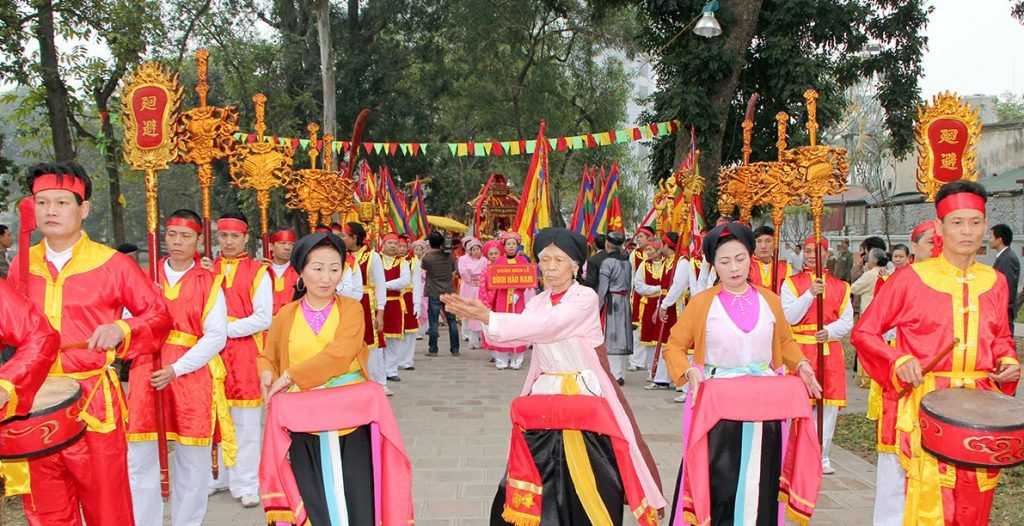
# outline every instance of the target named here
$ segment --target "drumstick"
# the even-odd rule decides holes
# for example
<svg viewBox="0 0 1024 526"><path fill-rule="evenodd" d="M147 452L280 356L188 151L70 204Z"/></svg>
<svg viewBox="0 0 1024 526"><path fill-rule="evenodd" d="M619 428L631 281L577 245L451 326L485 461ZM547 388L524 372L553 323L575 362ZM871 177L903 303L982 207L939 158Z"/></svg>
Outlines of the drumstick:
<svg viewBox="0 0 1024 526"><path fill-rule="evenodd" d="M88 341L80 341L82 342L69 343L61 345L59 350L63 351L65 350L84 349L88 349Z"/></svg>
<svg viewBox="0 0 1024 526"><path fill-rule="evenodd" d="M922 371L922 377L933 371L945 357L952 353L953 351L959 343L959 339L954 338L948 347L934 357ZM914 386L912 385L908 385L901 390L899 394L899 398L908 395L913 390Z"/></svg>

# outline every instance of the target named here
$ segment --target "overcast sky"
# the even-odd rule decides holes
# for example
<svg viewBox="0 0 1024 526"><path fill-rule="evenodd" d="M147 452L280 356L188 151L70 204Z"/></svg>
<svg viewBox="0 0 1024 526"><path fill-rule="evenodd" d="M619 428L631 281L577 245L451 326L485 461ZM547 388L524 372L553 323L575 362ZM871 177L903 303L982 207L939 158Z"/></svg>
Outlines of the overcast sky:
<svg viewBox="0 0 1024 526"><path fill-rule="evenodd" d="M924 77L921 83L922 95L928 98L941 91L951 90L963 95L1017 93L1024 91L1024 61L1019 59L1017 53L1024 48L1024 26L1010 16L1011 0L932 0L934 10L927 25L928 49L924 58Z"/></svg>

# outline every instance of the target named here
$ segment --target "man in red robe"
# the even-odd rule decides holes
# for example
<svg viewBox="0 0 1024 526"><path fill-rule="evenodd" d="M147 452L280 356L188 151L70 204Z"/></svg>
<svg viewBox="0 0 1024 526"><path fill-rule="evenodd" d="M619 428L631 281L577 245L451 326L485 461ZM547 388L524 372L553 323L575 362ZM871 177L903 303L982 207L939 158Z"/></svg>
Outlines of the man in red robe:
<svg viewBox="0 0 1024 526"><path fill-rule="evenodd" d="M220 470L219 477L211 481L210 494L229 489L233 497L239 498L244 507L255 507L259 505L258 484L258 472L262 425L260 381L257 369L257 358L262 348L265 332L271 324L273 311L273 286L266 266L250 257L245 250L249 239L247 219L241 214L228 212L217 221L217 233L221 256L212 264L212 271L222 278L228 316L227 343L221 354L226 369L225 392L238 442L238 448L235 466ZM222 454L220 464L225 465Z"/></svg>
<svg viewBox="0 0 1024 526"><path fill-rule="evenodd" d="M773 263L775 256L775 229L768 225L763 225L754 230L755 244L754 258L751 259L752 266L750 274L750 280L752 284L778 292L787 277L793 273L792 266L786 261L779 259L776 277L776 287L772 286Z"/></svg>
<svg viewBox="0 0 1024 526"><path fill-rule="evenodd" d="M168 439L178 442L170 459L171 484L171 521L174 526L201 526L207 507L207 488L211 470L211 443L218 426L228 466L234 464L234 437L223 386L225 371L219 354L226 344L228 318L221 278L196 264L198 248L202 243L202 219L193 210L174 211L166 221L164 240L168 255L159 266L159 282L174 325L163 343L159 365L149 355L132 362L129 394L128 453L134 514L139 525L161 524L164 516L159 484L160 476L157 462L156 421L154 403L155 391L162 391L165 428Z"/></svg>
<svg viewBox="0 0 1024 526"><path fill-rule="evenodd" d="M404 290L412 286L410 266L400 248L400 238L398 234L388 233L382 237L382 255L381 260L383 265L386 294L384 310L383 331L386 342L386 348L383 353L384 367L381 375L371 369L371 379L386 386L388 381L402 381L398 375L399 363L405 356L406 335L405 328L407 313L411 313L413 305L407 305Z"/></svg>
<svg viewBox="0 0 1024 526"><path fill-rule="evenodd" d="M23 291L60 335L62 347L48 374L72 378L80 382L87 403L80 416L89 428L83 438L65 449L27 461L30 493L22 498L25 514L31 526L80 525L83 517L90 526L134 524L127 466L124 403L116 373L111 366L115 358L132 359L154 353L170 328L170 317L159 293L134 260L88 238L81 225L90 212L91 180L79 165L72 163L39 164L28 169L28 187L32 189L35 221L44 238L37 246L20 250L9 275L13 283L26 282ZM3 463L6 475L17 464ZM121 320L124 310L132 313L131 319Z"/></svg>
<svg viewBox="0 0 1024 526"><path fill-rule="evenodd" d="M941 256L917 262L894 274L880 290L853 330L852 341L869 375L882 386L884 397L899 399L896 429L900 460L907 472L904 523L926 526L987 524L999 471L964 468L941 461L920 448L919 408L922 397L935 389L956 388L999 390L1012 395L1020 378L1020 366L1008 325L1006 306L1008 291L1005 278L989 266L975 260L988 228L986 213L987 192L975 182L958 181L944 185L934 199L942 242ZM897 347L887 345L884 334L895 328ZM934 369L924 370L925 365L934 364Z"/></svg>
<svg viewBox="0 0 1024 526"><path fill-rule="evenodd" d="M0 348L9 346L14 352L10 359L0 366L0 420L27 414L30 410L36 393L46 378L49 370L57 356L61 338L50 326L46 319L30 301L19 293L4 279L0 278L0 322Z"/></svg>
<svg viewBox="0 0 1024 526"><path fill-rule="evenodd" d="M818 365L817 343L824 345L824 398L822 464L824 474L835 473L830 462L829 451L837 420L839 408L846 406L846 377L843 345L840 341L849 334L853 326L853 311L850 300L850 285L822 269L823 276L821 280L815 279L815 264L816 260L815 239L812 235L804 243L804 270L786 279L780 291L780 295L787 320L790 324L796 341L816 372ZM817 297L823 293L823 305L822 331L817 328ZM828 241L821 238L821 254L826 254L828 250Z"/></svg>
<svg viewBox="0 0 1024 526"><path fill-rule="evenodd" d="M293 229L278 229L270 235L270 243L271 257L268 270L272 279L274 300L272 312L276 315L279 309L286 304L291 302L294 292L294 287L298 280L298 273L290 266L290 259L294 245L297 240L297 236Z"/></svg>
<svg viewBox="0 0 1024 526"><path fill-rule="evenodd" d="M344 226L340 237L346 245L346 249L353 257L360 275L363 291L361 302L363 307L364 325L364 339L370 351L368 367L371 377L378 379L386 376L384 357L385 340L382 332L387 291L385 287L384 271L380 254L366 245L367 234L363 225L357 222L349 222ZM388 387L384 385L385 392L389 397L393 394Z"/></svg>

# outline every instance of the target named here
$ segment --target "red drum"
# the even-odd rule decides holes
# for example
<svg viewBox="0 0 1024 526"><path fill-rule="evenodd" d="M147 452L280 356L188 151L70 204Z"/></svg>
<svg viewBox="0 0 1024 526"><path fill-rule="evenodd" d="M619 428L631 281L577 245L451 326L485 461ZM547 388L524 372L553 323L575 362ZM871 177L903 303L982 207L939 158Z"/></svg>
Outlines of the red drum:
<svg viewBox="0 0 1024 526"><path fill-rule="evenodd" d="M952 388L939 390L927 394L922 400L919 414L923 448L940 459L965 467L998 469L1012 467L1024 462L1024 401L994 391L971 389Z"/></svg>
<svg viewBox="0 0 1024 526"><path fill-rule="evenodd" d="M28 415L14 418L0 424L0 460L22 459L47 455L70 445L83 436L86 430L86 424L77 418L85 405L81 388L77 381L64 377L48 377L34 397L32 409Z"/></svg>

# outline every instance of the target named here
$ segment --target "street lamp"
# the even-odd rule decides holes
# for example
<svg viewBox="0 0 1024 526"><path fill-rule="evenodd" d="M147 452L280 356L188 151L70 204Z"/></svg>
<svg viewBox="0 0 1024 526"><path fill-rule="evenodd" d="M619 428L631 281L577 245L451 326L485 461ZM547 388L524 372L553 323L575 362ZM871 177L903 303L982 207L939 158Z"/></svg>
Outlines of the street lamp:
<svg viewBox="0 0 1024 526"><path fill-rule="evenodd" d="M715 16L715 12L719 9L719 4L718 0L709 0L703 7L702 15L693 30L695 34L707 38L715 37L721 35L722 29Z"/></svg>

